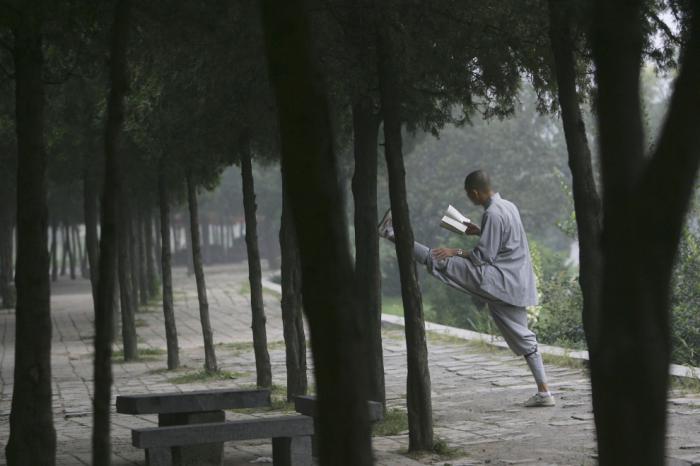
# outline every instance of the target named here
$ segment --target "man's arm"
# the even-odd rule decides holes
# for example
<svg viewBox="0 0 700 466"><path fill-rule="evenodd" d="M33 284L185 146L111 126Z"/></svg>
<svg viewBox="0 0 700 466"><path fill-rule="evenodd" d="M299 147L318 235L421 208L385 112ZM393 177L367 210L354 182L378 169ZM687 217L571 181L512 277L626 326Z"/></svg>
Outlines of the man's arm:
<svg viewBox="0 0 700 466"><path fill-rule="evenodd" d="M500 248L502 233L502 221L500 217L491 215L484 213L483 228L479 243L469 254L468 256L475 265L481 265L487 263L492 264Z"/></svg>

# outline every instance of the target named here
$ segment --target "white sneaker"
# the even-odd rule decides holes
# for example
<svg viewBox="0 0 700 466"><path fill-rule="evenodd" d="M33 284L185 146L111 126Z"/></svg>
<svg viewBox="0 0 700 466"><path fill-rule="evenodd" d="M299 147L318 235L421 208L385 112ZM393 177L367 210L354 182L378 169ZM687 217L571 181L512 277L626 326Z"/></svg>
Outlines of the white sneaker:
<svg viewBox="0 0 700 466"><path fill-rule="evenodd" d="M539 393L537 393L531 397L524 403L524 407L552 407L556 405L554 397L550 394L551 395L542 395Z"/></svg>
<svg viewBox="0 0 700 466"><path fill-rule="evenodd" d="M393 240L394 236L394 231L392 222L392 218L391 209L388 209L384 215L381 221L378 226L378 232L379 236L386 239Z"/></svg>

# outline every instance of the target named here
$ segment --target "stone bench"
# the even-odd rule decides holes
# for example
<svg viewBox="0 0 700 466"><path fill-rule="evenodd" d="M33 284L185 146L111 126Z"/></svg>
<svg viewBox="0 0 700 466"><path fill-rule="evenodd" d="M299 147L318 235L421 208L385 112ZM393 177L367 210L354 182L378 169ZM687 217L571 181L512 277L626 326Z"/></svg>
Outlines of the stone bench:
<svg viewBox="0 0 700 466"><path fill-rule="evenodd" d="M137 415L158 414L158 427L193 425L207 423L222 423L225 419L224 409L254 408L270 406L270 391L265 389L244 390L236 389L200 390L199 391L117 396L116 404L117 413ZM171 453L176 465L195 464L203 466L221 466L223 451L223 443L208 442L208 444L185 447L173 445ZM146 448L146 464L150 466L152 456Z"/></svg>
<svg viewBox="0 0 700 466"><path fill-rule="evenodd" d="M150 466L196 465L203 464L194 457L189 463L183 463L176 453L175 446L193 446L213 442L221 443L229 441L272 438L273 462L275 466L312 466L311 437L313 433L313 418L301 415L266 418L175 426L134 429L132 433L132 442L135 447L146 449Z"/></svg>
<svg viewBox="0 0 700 466"><path fill-rule="evenodd" d="M304 395L302 396L296 396L294 401L295 403L295 411L303 415L308 416L313 418L315 424L317 421L317 401L315 396L309 395ZM381 421L384 416L384 410L383 406L380 402L368 400L368 414L370 423L375 423ZM312 438L312 450L314 456L318 456L318 447L315 435Z"/></svg>

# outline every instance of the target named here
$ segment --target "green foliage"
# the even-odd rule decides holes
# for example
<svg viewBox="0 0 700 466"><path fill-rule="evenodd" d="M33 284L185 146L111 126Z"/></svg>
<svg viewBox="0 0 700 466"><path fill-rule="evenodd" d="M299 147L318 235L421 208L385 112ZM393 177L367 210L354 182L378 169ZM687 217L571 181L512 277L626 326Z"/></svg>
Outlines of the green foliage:
<svg viewBox="0 0 700 466"><path fill-rule="evenodd" d="M700 235L697 231L686 228L680 246L673 278L673 293L671 303L671 327L672 349L672 361L676 363L700 366L700 312L697 311L700 307Z"/></svg>
<svg viewBox="0 0 700 466"><path fill-rule="evenodd" d="M385 414L384 419L374 424L372 428L372 436L393 436L398 435L408 430L408 421L407 412L401 409L395 408L389 408Z"/></svg>
<svg viewBox="0 0 700 466"><path fill-rule="evenodd" d="M581 317L582 307L582 295L577 278L571 270L564 265L564 256L536 242L531 241L531 250L533 265L537 279L539 296L539 305L529 309L532 330L536 332L539 342L549 344L571 348L585 348L585 336Z"/></svg>

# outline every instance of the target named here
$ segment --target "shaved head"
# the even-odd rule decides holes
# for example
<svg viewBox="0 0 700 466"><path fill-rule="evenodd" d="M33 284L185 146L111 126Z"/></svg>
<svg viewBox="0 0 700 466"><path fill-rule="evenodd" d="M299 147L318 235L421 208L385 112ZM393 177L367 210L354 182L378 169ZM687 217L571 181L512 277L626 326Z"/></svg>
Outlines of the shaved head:
<svg viewBox="0 0 700 466"><path fill-rule="evenodd" d="M491 181L489 175L485 171L481 170L477 170L470 173L465 177L464 187L466 191L475 190L481 192L487 192L491 191Z"/></svg>

